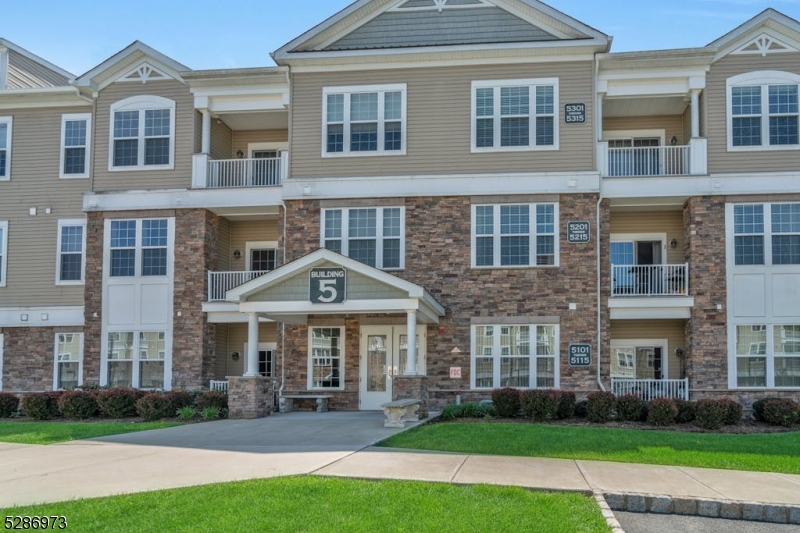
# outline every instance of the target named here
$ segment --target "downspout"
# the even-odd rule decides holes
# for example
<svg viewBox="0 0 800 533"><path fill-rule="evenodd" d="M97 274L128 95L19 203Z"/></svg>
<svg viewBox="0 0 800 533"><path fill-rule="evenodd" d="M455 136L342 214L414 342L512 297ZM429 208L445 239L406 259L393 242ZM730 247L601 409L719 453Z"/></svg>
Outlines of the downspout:
<svg viewBox="0 0 800 533"><path fill-rule="evenodd" d="M601 306L602 302L601 295L601 246L600 211L603 198L602 193L602 172L600 178L600 184L598 198L596 209L596 218L597 274L597 383L601 391L607 392L601 380L601 351L602 341Z"/></svg>
<svg viewBox="0 0 800 533"><path fill-rule="evenodd" d="M281 377L279 391L279 406L280 404L280 398L282 397L285 385L285 322L281 322ZM286 225L287 221L286 206L284 202L282 202L283 210L283 241L282 249L283 261L281 265L286 265Z"/></svg>

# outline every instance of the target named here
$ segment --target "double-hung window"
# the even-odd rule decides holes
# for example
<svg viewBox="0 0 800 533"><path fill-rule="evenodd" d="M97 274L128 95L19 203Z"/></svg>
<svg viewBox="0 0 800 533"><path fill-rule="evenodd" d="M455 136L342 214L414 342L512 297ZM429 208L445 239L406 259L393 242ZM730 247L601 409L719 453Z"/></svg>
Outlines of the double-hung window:
<svg viewBox="0 0 800 533"><path fill-rule="evenodd" d="M404 268L405 222L405 207L378 207L376 208L357 208L323 209L322 216L321 246L376 268L388 270Z"/></svg>
<svg viewBox="0 0 800 533"><path fill-rule="evenodd" d="M760 324L756 325L737 325L735 331L736 353L736 386L743 388L800 388L800 324Z"/></svg>
<svg viewBox="0 0 800 533"><path fill-rule="evenodd" d="M323 89L323 156L362 155L404 155L406 150L406 84L362 87L332 87Z"/></svg>
<svg viewBox="0 0 800 533"><path fill-rule="evenodd" d="M558 265L558 237L557 232L558 204L498 204L496 205L472 205L472 266L476 268L550 266Z"/></svg>
<svg viewBox="0 0 800 533"><path fill-rule="evenodd" d="M58 252L56 285L84 284L85 258L85 236L86 220L60 220L58 226L58 240L57 244Z"/></svg>
<svg viewBox="0 0 800 533"><path fill-rule="evenodd" d="M558 388L558 325L473 325L472 330L472 388L489 389L503 387L534 388Z"/></svg>
<svg viewBox="0 0 800 533"><path fill-rule="evenodd" d="M66 114L62 116L60 178L84 178L89 177L89 172L91 129L91 114Z"/></svg>
<svg viewBox="0 0 800 533"><path fill-rule="evenodd" d="M558 78L550 79L534 79L472 82L472 152L547 149L558 149L559 142L558 125Z"/></svg>
<svg viewBox="0 0 800 533"><path fill-rule="evenodd" d="M734 248L735 266L755 265L800 265L800 203L776 203L774 204L742 204L734 205Z"/></svg>
<svg viewBox="0 0 800 533"><path fill-rule="evenodd" d="M157 276L166 276L168 264L168 249L169 221L165 219L141 219L137 220L110 220L110 277Z"/></svg>
<svg viewBox="0 0 800 533"><path fill-rule="evenodd" d="M10 180L11 158L12 122L13 122L12 117L0 117L0 181L5 181Z"/></svg>
<svg viewBox="0 0 800 533"><path fill-rule="evenodd" d="M790 73L769 71L742 74L728 79L729 118L728 143L728 150L800 149L800 75Z"/></svg>
<svg viewBox="0 0 800 533"><path fill-rule="evenodd" d="M175 118L175 102L161 97L153 96L137 96L120 101L111 106L111 147L109 157L109 170L131 170L170 169L174 168Z"/></svg>
<svg viewBox="0 0 800 533"><path fill-rule="evenodd" d="M7 221L0 221L0 287L6 287L7 263L8 223Z"/></svg>
<svg viewBox="0 0 800 533"><path fill-rule="evenodd" d="M309 327L309 389L342 389L344 385L343 371L344 367L344 357L343 328L337 327Z"/></svg>
<svg viewBox="0 0 800 533"><path fill-rule="evenodd" d="M82 383L83 337L83 333L57 333L55 337L54 376L53 390L73 389L83 384Z"/></svg>
<svg viewBox="0 0 800 533"><path fill-rule="evenodd" d="M148 389L160 389L164 387L166 351L166 334L162 331L145 331L135 332L128 331L124 332L108 332L107 367L106 384L111 387L134 387Z"/></svg>

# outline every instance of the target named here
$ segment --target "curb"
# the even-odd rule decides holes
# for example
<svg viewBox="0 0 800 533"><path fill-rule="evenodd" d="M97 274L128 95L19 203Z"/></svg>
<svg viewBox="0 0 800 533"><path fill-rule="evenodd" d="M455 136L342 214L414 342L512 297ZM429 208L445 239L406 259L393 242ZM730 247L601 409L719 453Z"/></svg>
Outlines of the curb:
<svg viewBox="0 0 800 533"><path fill-rule="evenodd" d="M611 510L640 513L669 514L765 522L771 523L800 525L800 506L726 500L719 500L695 498L685 498L661 495L628 493L600 493Z"/></svg>
<svg viewBox="0 0 800 533"><path fill-rule="evenodd" d="M612 533L626 533L613 513L606 500L603 493L595 492L593 495L602 512L602 515L609 527Z"/></svg>

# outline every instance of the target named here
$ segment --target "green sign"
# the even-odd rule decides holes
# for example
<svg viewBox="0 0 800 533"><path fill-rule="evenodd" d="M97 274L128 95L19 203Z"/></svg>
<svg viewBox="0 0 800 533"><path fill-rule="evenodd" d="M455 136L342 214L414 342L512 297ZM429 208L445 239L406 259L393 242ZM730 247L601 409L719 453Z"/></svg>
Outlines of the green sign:
<svg viewBox="0 0 800 533"><path fill-rule="evenodd" d="M571 344L569 347L569 366L591 366L591 344Z"/></svg>
<svg viewBox="0 0 800 533"><path fill-rule="evenodd" d="M345 268L335 267L333 268L315 268L310 270L310 302L316 304L331 304L342 303L345 301L346 279L346 273Z"/></svg>

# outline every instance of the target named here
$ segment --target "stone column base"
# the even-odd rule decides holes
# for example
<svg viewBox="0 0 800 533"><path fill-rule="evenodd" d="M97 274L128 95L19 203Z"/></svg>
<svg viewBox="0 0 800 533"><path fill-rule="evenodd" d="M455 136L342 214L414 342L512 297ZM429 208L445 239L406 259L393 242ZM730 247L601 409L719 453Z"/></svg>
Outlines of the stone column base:
<svg viewBox="0 0 800 533"><path fill-rule="evenodd" d="M228 377L228 403L230 419L254 419L269 416L272 412L273 393L271 379L262 377L243 377Z"/></svg>
<svg viewBox="0 0 800 533"><path fill-rule="evenodd" d="M402 375L393 377L393 393L392 400L411 399L416 399L422 401L417 412L418 419L423 419L428 417L428 399L427 376L404 376Z"/></svg>

